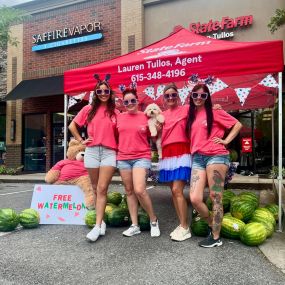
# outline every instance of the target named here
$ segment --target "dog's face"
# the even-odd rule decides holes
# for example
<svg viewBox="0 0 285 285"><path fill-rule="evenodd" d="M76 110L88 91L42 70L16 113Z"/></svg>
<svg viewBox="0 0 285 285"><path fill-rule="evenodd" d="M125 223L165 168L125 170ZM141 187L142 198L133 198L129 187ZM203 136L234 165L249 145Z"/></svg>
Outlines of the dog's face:
<svg viewBox="0 0 285 285"><path fill-rule="evenodd" d="M144 113L149 117L155 117L162 112L161 111L161 110L157 104L153 103L151 104L149 104L145 110Z"/></svg>

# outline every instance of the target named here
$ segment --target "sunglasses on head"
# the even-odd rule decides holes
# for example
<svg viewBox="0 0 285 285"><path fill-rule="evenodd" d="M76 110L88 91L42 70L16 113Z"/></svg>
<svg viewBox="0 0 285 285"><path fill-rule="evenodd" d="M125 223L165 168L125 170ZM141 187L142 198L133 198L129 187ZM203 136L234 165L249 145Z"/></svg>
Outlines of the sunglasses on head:
<svg viewBox="0 0 285 285"><path fill-rule="evenodd" d="M110 95L111 92L110 89L96 89L95 93L96 91L96 95L101 95L105 94L106 95Z"/></svg>
<svg viewBox="0 0 285 285"><path fill-rule="evenodd" d="M206 100L208 96L208 93L201 93L193 92L192 91L191 96L193 99L196 99L200 98L198 99Z"/></svg>
<svg viewBox="0 0 285 285"><path fill-rule="evenodd" d="M137 104L137 99L133 98L134 99L127 100L123 100L123 105L126 106L133 104Z"/></svg>
<svg viewBox="0 0 285 285"><path fill-rule="evenodd" d="M171 93L167 94L168 93L164 94L164 98L168 100L168 99L172 99L177 98L178 94L179 93Z"/></svg>

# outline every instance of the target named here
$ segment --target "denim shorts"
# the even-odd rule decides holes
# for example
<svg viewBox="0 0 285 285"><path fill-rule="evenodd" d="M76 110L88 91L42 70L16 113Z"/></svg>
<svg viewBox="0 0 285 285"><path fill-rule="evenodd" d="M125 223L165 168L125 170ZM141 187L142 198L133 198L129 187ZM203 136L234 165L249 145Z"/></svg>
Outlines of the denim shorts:
<svg viewBox="0 0 285 285"><path fill-rule="evenodd" d="M118 160L117 163L117 168L120 169L126 169L141 168L150 169L151 167L151 160L149 159L143 158L139 158L141 159L123 160Z"/></svg>
<svg viewBox="0 0 285 285"><path fill-rule="evenodd" d="M112 149L104 147L105 146L92 146L90 147L86 147L84 158L84 166L87 168L98 168L104 166L109 166L116 167L116 151Z"/></svg>
<svg viewBox="0 0 285 285"><path fill-rule="evenodd" d="M215 155L213 156L200 154L196 153L195 155L194 153L192 164L192 169L206 169L207 166L213 164L223 164L229 166L230 164L230 162L229 155Z"/></svg>

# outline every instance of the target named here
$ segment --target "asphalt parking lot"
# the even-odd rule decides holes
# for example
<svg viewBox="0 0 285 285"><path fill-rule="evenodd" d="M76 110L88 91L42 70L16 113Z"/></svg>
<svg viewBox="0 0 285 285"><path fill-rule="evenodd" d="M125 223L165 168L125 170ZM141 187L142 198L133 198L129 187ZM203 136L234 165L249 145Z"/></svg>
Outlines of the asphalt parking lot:
<svg viewBox="0 0 285 285"><path fill-rule="evenodd" d="M84 226L72 226L42 225L38 228L33 230L20 230L9 233L0 233L0 284L142 284L285 284L285 275L268 261L258 248L245 246L238 241L224 240L224 245L218 248L210 249L198 248L197 243L201 238L195 237L180 243L171 241L168 234L177 226L177 222L168 188L160 186L149 189L159 219L162 235L158 238L151 238L149 232L144 232L140 235L128 238L122 236L123 228L107 228L106 236L101 238L95 243L86 242L85 236L89 229ZM18 211L29 208L32 195L33 185L20 183L0 183L0 208L13 208ZM123 191L123 187L119 185L110 185L110 191L114 190Z"/></svg>

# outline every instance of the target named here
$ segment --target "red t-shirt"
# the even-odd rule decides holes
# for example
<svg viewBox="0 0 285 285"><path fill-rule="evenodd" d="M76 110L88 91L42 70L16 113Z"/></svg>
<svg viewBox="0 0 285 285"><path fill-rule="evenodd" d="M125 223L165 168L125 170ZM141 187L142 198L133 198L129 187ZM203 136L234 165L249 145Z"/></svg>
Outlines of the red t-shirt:
<svg viewBox="0 0 285 285"><path fill-rule="evenodd" d="M60 171L60 175L58 180L62 181L71 180L77 178L81 176L86 176L89 174L84 166L84 162L82 161L65 159L58 162L52 167L52 170L58 170Z"/></svg>
<svg viewBox="0 0 285 285"><path fill-rule="evenodd" d="M163 147L170 144L175 143L183 142L184 143L188 143L189 141L185 133L187 117L189 109L189 105L184 105L182 106L178 106L174 109L169 109L163 112L163 114L165 118L165 122L163 126L162 133L162 145Z"/></svg>
<svg viewBox="0 0 285 285"><path fill-rule="evenodd" d="M87 118L89 113L91 109L91 104L83 107L73 120L77 125L81 127L87 124L87 129L88 137L94 139L86 146L92 146L101 145L113 149L117 149L117 144L115 136L116 124L117 120L116 116L109 117L108 113L106 111L106 106L100 106L97 111L90 123L87 122ZM115 110L116 115L119 114L119 110Z"/></svg>
<svg viewBox="0 0 285 285"><path fill-rule="evenodd" d="M208 139L207 136L207 124L206 113L205 109L201 109L203 110L196 112L196 118L192 125L191 132L191 138L190 142L191 148L191 154L198 153L206 155L225 155L229 153L225 146L221 144L217 144L212 141L213 137L223 138L224 136L225 130L230 128L234 126L238 121L233 117L227 113L223 110L213 110L213 124L211 133Z"/></svg>
<svg viewBox="0 0 285 285"><path fill-rule="evenodd" d="M131 114L127 112L119 114L117 117L117 127L119 139L118 146L118 151L117 160L129 160L143 158L151 159L151 151L149 143L148 138L150 134L148 126L148 119L143 112L140 111L135 114Z"/></svg>

